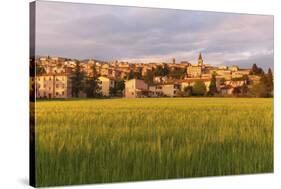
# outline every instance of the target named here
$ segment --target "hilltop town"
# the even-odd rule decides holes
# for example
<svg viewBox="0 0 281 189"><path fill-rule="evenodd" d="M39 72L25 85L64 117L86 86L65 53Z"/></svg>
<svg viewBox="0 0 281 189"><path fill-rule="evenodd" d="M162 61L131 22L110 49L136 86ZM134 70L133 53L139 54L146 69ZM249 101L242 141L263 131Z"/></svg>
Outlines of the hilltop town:
<svg viewBox="0 0 281 189"><path fill-rule="evenodd" d="M67 98L78 97L82 98L93 97L123 97L127 98L150 97L174 97L197 96L248 96L265 97L273 95L273 76L270 68L267 74L255 64L250 68L240 68L237 66L216 66L205 64L201 52L198 57L197 63L193 64L187 61L176 62L174 57L170 63L131 63L120 61L109 62L91 59L81 61L58 57L38 57L31 60L31 65L36 75L35 79L31 77L32 87L30 88L34 89L36 98Z"/></svg>

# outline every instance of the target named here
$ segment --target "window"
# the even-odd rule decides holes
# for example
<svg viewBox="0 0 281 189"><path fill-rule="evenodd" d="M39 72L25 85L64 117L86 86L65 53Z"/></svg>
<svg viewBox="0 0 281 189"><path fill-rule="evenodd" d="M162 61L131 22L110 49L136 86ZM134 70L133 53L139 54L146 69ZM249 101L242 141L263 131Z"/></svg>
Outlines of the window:
<svg viewBox="0 0 281 189"><path fill-rule="evenodd" d="M49 77L49 80L51 80L51 77Z"/></svg>
<svg viewBox="0 0 281 189"><path fill-rule="evenodd" d="M64 84L62 84L62 88L64 88Z"/></svg>
<svg viewBox="0 0 281 189"><path fill-rule="evenodd" d="M59 88L59 84L56 84L56 88Z"/></svg>
<svg viewBox="0 0 281 189"><path fill-rule="evenodd" d="M64 95L64 91L62 91L62 95Z"/></svg>
<svg viewBox="0 0 281 189"><path fill-rule="evenodd" d="M58 94L60 93L56 92L56 96L60 95Z"/></svg>
<svg viewBox="0 0 281 189"><path fill-rule="evenodd" d="M59 81L58 77L57 79L56 77L56 81Z"/></svg>

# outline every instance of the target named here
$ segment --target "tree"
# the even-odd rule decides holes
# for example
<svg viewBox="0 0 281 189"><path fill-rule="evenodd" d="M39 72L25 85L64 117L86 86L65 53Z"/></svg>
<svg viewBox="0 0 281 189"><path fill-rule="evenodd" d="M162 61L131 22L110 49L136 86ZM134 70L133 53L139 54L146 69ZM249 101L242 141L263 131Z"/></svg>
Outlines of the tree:
<svg viewBox="0 0 281 189"><path fill-rule="evenodd" d="M252 66L252 68L250 72L251 75L260 75L264 74L264 73L263 69L259 67L254 63Z"/></svg>
<svg viewBox="0 0 281 189"><path fill-rule="evenodd" d="M100 87L101 82L98 78L98 76L95 66L93 66L92 74L91 74L87 77L85 87L84 89L86 94L88 98L93 98L100 97L101 95L101 85Z"/></svg>
<svg viewBox="0 0 281 189"><path fill-rule="evenodd" d="M115 86L112 88L110 88L110 95L113 96L122 96L123 94L123 92L125 88L125 81L123 80L118 80L115 82Z"/></svg>
<svg viewBox="0 0 281 189"><path fill-rule="evenodd" d="M142 72L134 72L135 78L136 79L143 79L141 73Z"/></svg>
<svg viewBox="0 0 281 189"><path fill-rule="evenodd" d="M112 96L116 96L116 88L114 87L110 87L109 91L109 95Z"/></svg>
<svg viewBox="0 0 281 189"><path fill-rule="evenodd" d="M224 85L226 80L224 79L226 78L221 78L220 81L220 85Z"/></svg>
<svg viewBox="0 0 281 189"><path fill-rule="evenodd" d="M141 79L142 77L140 72L134 72L132 69L129 73L129 75L127 77L128 80L133 79Z"/></svg>
<svg viewBox="0 0 281 189"><path fill-rule="evenodd" d="M239 96L241 93L241 87L234 87L232 93L234 96Z"/></svg>
<svg viewBox="0 0 281 189"><path fill-rule="evenodd" d="M259 68L257 75L261 75L265 73L264 72L262 68Z"/></svg>
<svg viewBox="0 0 281 189"><path fill-rule="evenodd" d="M155 76L167 76L169 73L170 72L167 64L164 64L163 68L162 66L157 66L155 72Z"/></svg>
<svg viewBox="0 0 281 189"><path fill-rule="evenodd" d="M252 66L251 72L254 76L258 71L258 66L254 63Z"/></svg>
<svg viewBox="0 0 281 189"><path fill-rule="evenodd" d="M256 96L265 97L269 97L273 96L273 77L271 69L269 67L268 73L266 74L262 74L261 77L260 82L260 86L258 86L256 90L255 90L255 92L259 92L259 95ZM264 86L266 90L266 95L264 91L264 90ZM260 91L257 90L258 89L260 89Z"/></svg>
<svg viewBox="0 0 281 189"><path fill-rule="evenodd" d="M255 97L268 97L268 94L266 86L263 82L261 82L253 85L251 91L250 89L250 94Z"/></svg>
<svg viewBox="0 0 281 189"><path fill-rule="evenodd" d="M212 74L211 83L210 81L209 90L209 94L211 95L215 95L217 92L216 82L216 78L215 74Z"/></svg>
<svg viewBox="0 0 281 189"><path fill-rule="evenodd" d="M134 79L135 76L133 71L131 70L128 75L127 78L128 80L133 79Z"/></svg>
<svg viewBox="0 0 281 189"><path fill-rule="evenodd" d="M124 91L125 87L125 81L123 80L118 80L116 83L116 87L117 91L121 92L122 93Z"/></svg>
<svg viewBox="0 0 281 189"><path fill-rule="evenodd" d="M144 77L144 82L148 84L149 85L153 84L154 72L153 70L147 70L147 71Z"/></svg>
<svg viewBox="0 0 281 189"><path fill-rule="evenodd" d="M273 75L271 69L271 68L268 69L267 78L267 89L268 91L271 95L272 97L273 93L274 86L273 81Z"/></svg>
<svg viewBox="0 0 281 189"><path fill-rule="evenodd" d="M72 88L72 96L75 97L79 97L79 92L83 90L84 86L83 84L84 84L83 82L84 78L84 73L81 69L80 66L80 62L78 61L76 61L73 74L71 78Z"/></svg>
<svg viewBox="0 0 281 189"><path fill-rule="evenodd" d="M198 80L198 82L197 80L193 86L193 88L192 93L197 96L201 96L205 95L206 91L206 87L205 83L201 80Z"/></svg>
<svg viewBox="0 0 281 189"><path fill-rule="evenodd" d="M168 75L170 71L168 65L166 64L164 64L163 71L163 76L167 76Z"/></svg>
<svg viewBox="0 0 281 189"><path fill-rule="evenodd" d="M181 79L185 77L186 73L186 69L184 68L176 68L170 72L169 75L174 78L177 79Z"/></svg>
<svg viewBox="0 0 281 189"><path fill-rule="evenodd" d="M184 91L186 96L191 96L192 95L193 87L191 86L186 86L185 88L184 86Z"/></svg>

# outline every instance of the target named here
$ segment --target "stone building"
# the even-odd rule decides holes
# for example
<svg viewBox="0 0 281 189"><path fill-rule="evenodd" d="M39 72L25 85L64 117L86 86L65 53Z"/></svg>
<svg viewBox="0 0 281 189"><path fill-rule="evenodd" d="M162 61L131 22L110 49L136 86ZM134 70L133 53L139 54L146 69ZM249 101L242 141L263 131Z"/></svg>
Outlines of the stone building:
<svg viewBox="0 0 281 189"><path fill-rule="evenodd" d="M197 65L192 65L187 67L187 76L190 77L201 77L201 76L204 72L204 66L203 59L201 53L200 53L198 58L198 62Z"/></svg>

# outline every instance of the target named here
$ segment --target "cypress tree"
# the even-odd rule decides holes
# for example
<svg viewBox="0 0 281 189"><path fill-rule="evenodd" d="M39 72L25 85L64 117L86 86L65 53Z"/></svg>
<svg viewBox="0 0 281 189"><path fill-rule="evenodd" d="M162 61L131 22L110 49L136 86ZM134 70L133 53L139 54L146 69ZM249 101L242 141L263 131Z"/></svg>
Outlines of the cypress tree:
<svg viewBox="0 0 281 189"><path fill-rule="evenodd" d="M71 78L72 88L72 96L75 97L79 97L79 92L83 90L83 86L84 74L81 70L80 66L80 62L78 61L76 61L76 63L73 74Z"/></svg>
<svg viewBox="0 0 281 189"><path fill-rule="evenodd" d="M216 78L215 74L212 74L211 83L210 81L209 90L209 94L211 95L215 95L217 92L216 82Z"/></svg>
<svg viewBox="0 0 281 189"><path fill-rule="evenodd" d="M273 92L274 87L273 80L273 75L271 69L271 68L268 69L267 78L267 88L269 93L272 94Z"/></svg>

